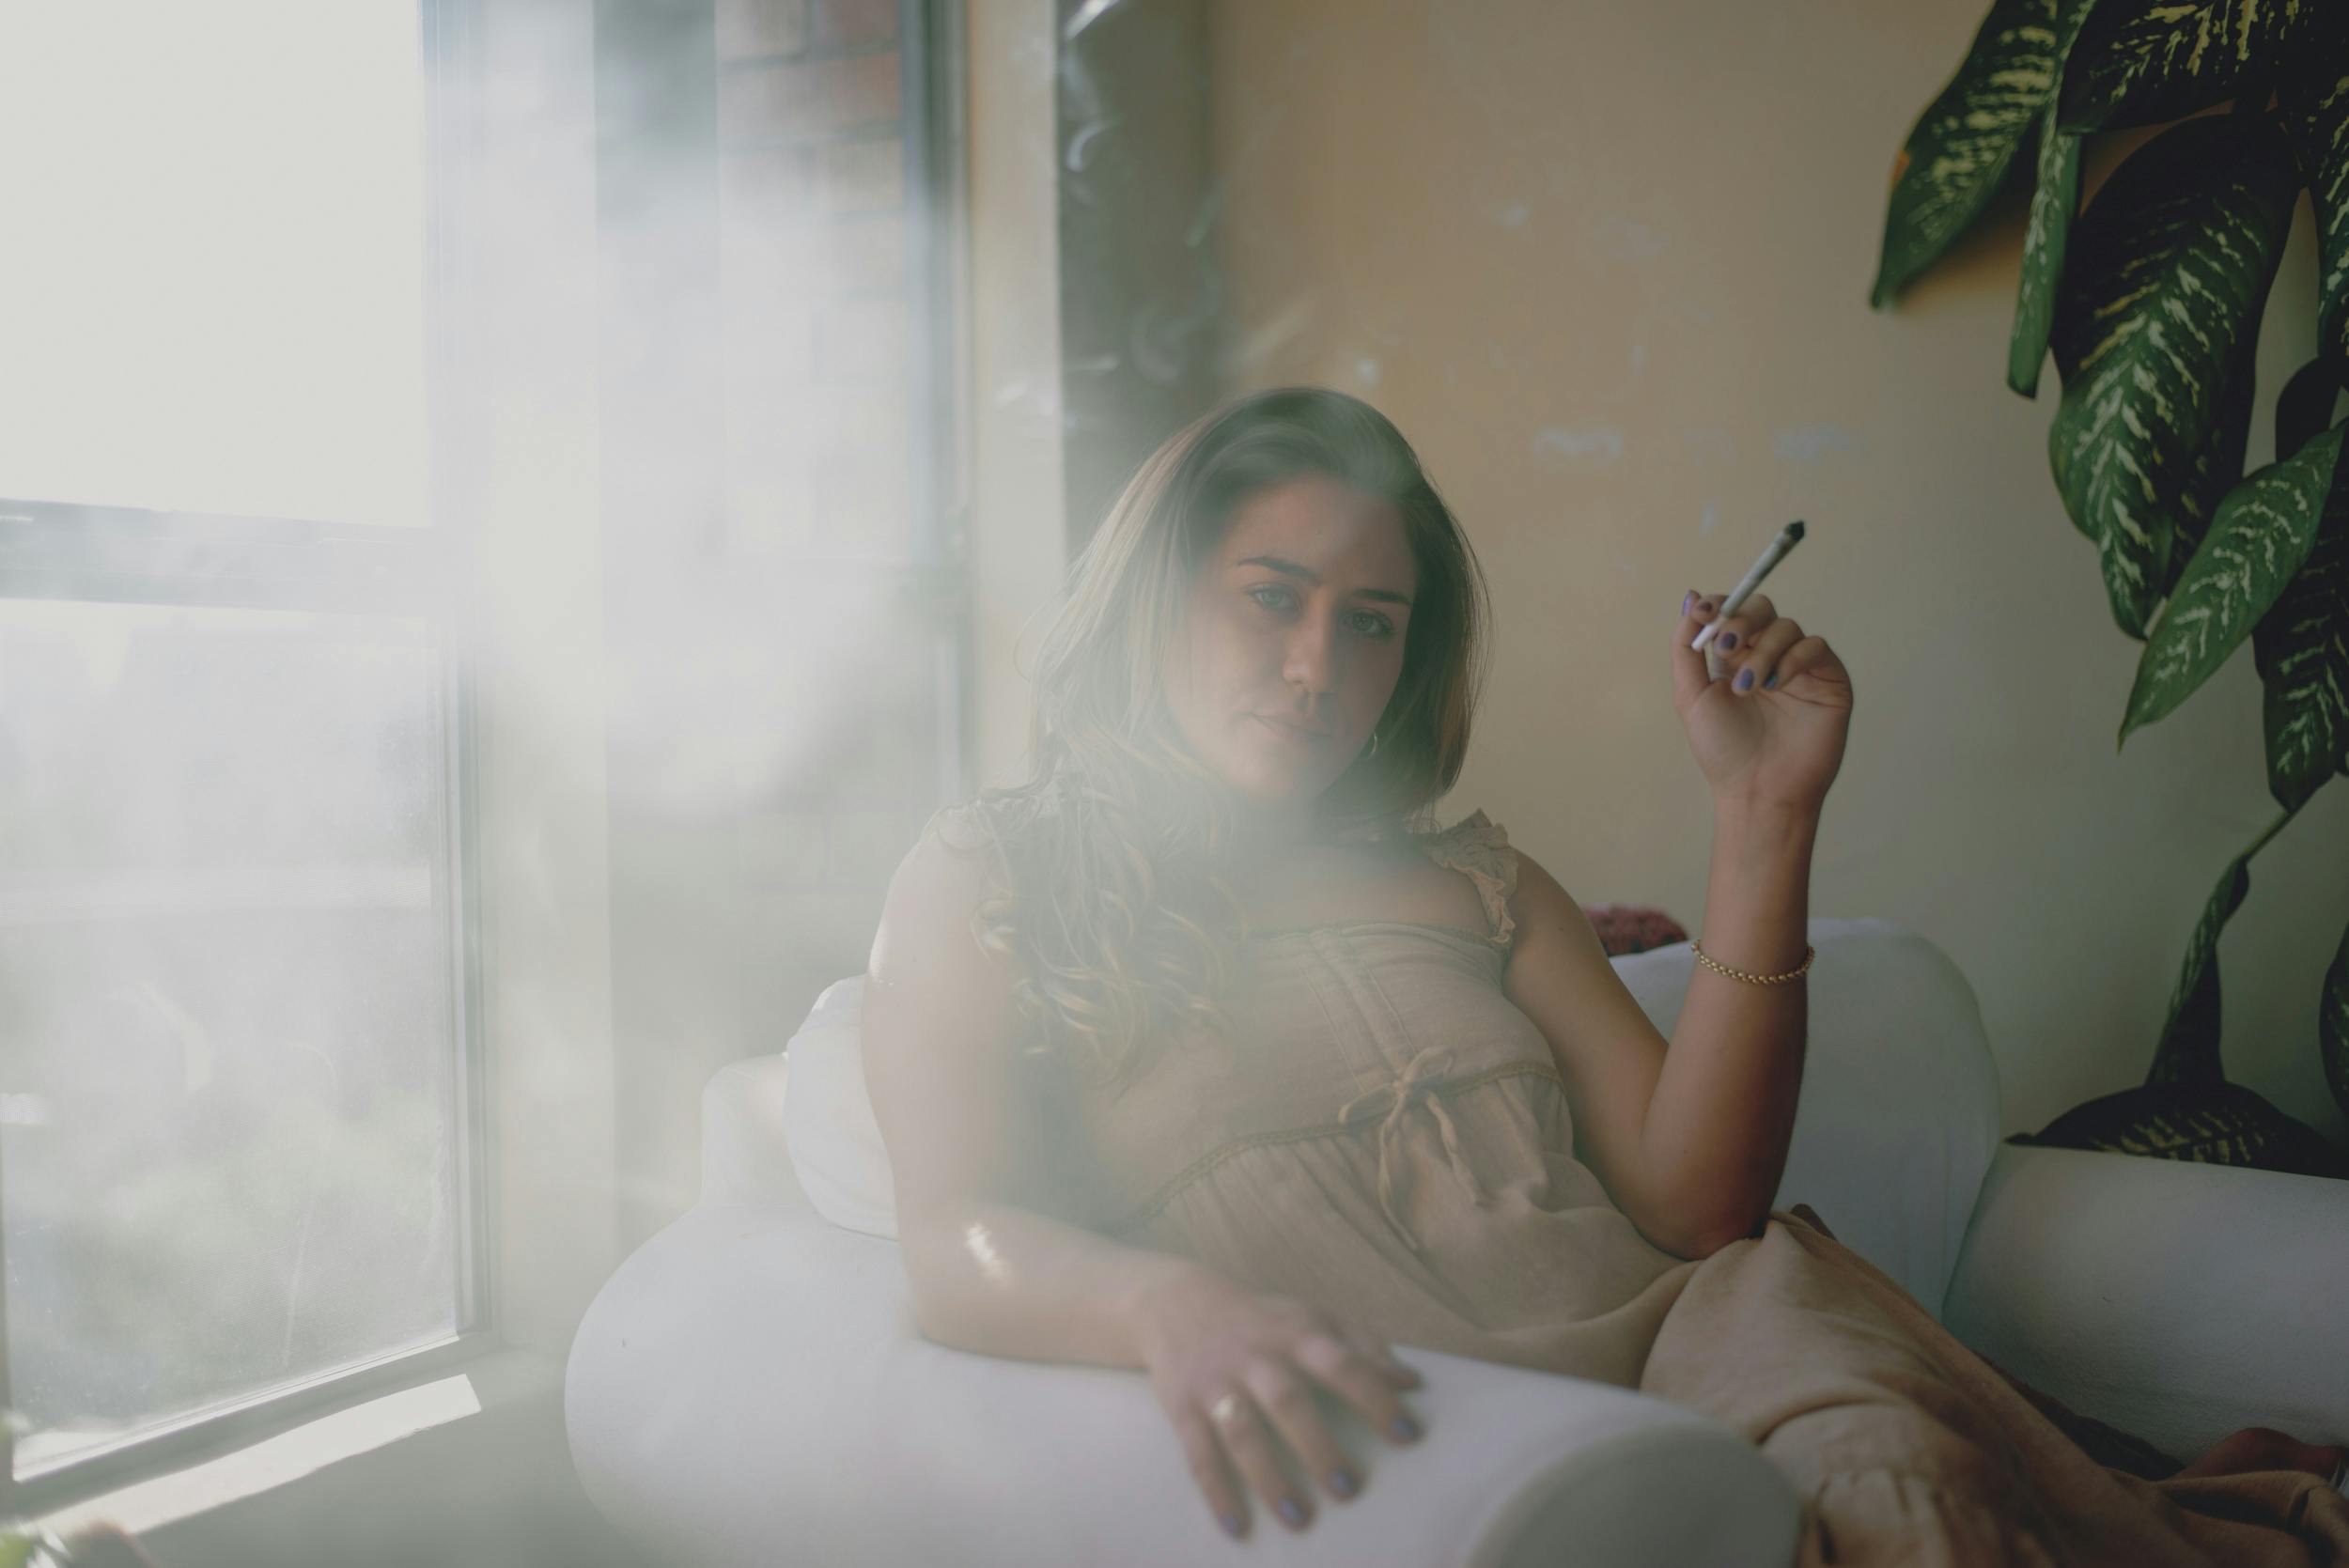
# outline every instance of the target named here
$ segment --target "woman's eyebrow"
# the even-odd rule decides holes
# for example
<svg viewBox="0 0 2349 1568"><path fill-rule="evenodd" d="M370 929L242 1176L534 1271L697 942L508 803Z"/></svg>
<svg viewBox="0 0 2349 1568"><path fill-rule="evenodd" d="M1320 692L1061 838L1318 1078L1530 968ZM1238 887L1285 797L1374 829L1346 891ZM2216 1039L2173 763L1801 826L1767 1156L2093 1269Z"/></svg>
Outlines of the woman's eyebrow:
<svg viewBox="0 0 2349 1568"><path fill-rule="evenodd" d="M1299 564L1283 558L1257 554L1234 563L1240 566L1261 566L1317 587L1322 581L1319 575ZM1355 598L1392 602L1409 608L1412 601L1408 596L1383 589L1365 588L1356 590Z"/></svg>

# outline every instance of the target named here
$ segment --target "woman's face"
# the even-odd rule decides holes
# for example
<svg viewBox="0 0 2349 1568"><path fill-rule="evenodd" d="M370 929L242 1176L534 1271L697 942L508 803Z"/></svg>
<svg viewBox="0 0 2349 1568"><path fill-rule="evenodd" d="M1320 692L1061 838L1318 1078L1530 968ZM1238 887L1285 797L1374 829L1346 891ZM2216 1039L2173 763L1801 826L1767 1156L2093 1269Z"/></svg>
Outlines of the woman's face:
<svg viewBox="0 0 2349 1568"><path fill-rule="evenodd" d="M1165 675L1169 704L1182 736L1195 753L1244 796L1269 805L1315 798L1350 767L1366 744L1398 681L1418 572L1394 505L1330 477L1312 474L1259 489L1237 506L1219 546L1190 584L1181 635Z"/></svg>

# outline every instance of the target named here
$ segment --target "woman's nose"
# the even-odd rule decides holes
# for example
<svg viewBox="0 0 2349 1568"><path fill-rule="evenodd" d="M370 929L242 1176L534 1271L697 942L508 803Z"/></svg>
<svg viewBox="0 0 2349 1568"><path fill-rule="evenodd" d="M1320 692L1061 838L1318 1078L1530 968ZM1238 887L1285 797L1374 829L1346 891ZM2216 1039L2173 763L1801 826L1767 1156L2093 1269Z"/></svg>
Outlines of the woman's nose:
<svg viewBox="0 0 2349 1568"><path fill-rule="evenodd" d="M1300 622L1290 633L1284 652L1284 679L1314 693L1329 690L1333 682L1335 658L1329 628L1317 617Z"/></svg>

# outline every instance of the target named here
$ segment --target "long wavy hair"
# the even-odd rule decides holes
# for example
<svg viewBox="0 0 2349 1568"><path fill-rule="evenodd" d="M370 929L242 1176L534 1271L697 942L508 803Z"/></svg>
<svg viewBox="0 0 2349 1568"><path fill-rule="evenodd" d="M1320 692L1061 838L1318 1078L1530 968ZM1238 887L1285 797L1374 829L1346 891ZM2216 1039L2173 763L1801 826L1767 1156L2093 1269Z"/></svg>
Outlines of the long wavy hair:
<svg viewBox="0 0 2349 1568"><path fill-rule="evenodd" d="M1221 1002L1242 918L1222 874L1232 831L1229 794L1178 732L1162 683L1196 573L1212 557L1237 507L1256 490L1306 475L1329 475L1394 505L1419 574L1399 678L1368 748L1317 800L1317 821L1341 837L1373 837L1422 829L1462 767L1486 658L1486 586L1469 542L1401 432L1372 406L1334 389L1293 385L1229 401L1172 436L1140 467L1071 568L1067 590L1038 651L1028 779L1015 787L984 792L969 810L999 852L1003 887L978 908L972 926L983 947L1015 959L1017 1001L1036 1028L1024 1050L1058 1054L1076 1071L1124 1084L1157 1043L1182 1027L1225 1029Z"/></svg>

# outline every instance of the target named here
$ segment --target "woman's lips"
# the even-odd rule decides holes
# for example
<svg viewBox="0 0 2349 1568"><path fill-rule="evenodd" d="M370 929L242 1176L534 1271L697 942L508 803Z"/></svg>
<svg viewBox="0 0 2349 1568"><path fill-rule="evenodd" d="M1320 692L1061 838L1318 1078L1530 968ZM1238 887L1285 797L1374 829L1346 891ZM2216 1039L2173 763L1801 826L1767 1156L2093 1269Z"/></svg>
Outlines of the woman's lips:
<svg viewBox="0 0 2349 1568"><path fill-rule="evenodd" d="M1300 744L1316 745L1328 737L1329 730L1299 724L1293 722L1260 714L1252 716L1278 735Z"/></svg>

